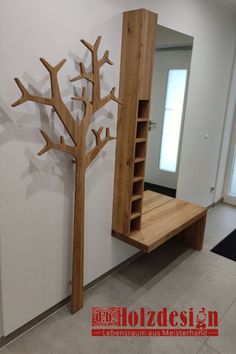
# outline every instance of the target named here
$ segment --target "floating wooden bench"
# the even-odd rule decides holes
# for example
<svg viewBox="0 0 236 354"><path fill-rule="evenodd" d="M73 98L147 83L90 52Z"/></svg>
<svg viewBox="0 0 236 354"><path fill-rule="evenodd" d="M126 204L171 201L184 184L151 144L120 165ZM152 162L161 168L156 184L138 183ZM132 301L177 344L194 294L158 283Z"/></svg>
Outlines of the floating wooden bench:
<svg viewBox="0 0 236 354"><path fill-rule="evenodd" d="M202 248L204 236L207 209L181 200L176 199L150 191L145 191L143 198L142 221L142 226L141 230L130 233L130 235L126 236L113 231L113 236L148 253L150 252L171 238L177 235L179 240L191 247L200 251Z"/></svg>

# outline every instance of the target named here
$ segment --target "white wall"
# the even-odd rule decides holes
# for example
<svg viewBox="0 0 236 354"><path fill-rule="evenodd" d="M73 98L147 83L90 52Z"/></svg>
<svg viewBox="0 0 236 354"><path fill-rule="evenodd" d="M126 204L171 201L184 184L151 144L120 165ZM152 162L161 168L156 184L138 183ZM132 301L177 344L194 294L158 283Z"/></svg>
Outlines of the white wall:
<svg viewBox="0 0 236 354"><path fill-rule="evenodd" d="M93 0L82 2L75 0L60 1L56 0L42 0L38 2L27 0L16 1L2 0L0 4L0 69L1 73L0 90L1 105L0 146L0 175L1 271L3 320L4 336L59 301L67 295L70 275L70 253L72 210L72 174L70 165L64 156L52 153L38 161L34 156L43 143L38 130L42 125L49 129L45 122L45 112L34 105L28 104L13 110L9 108L9 104L20 95L13 81L14 76L19 76L42 92L49 88L45 72L37 58L45 56L52 64L64 57L69 58L60 76L65 100L69 98L67 77L76 74L72 59L85 53L79 42L80 37L93 42L99 33L103 36L102 49L110 49L111 57L114 62L114 68L107 67L103 69L105 82L104 87L118 86L119 72L122 11L134 8L144 7L159 12L159 20L160 24L191 35L195 38L183 143L183 155L181 163L178 190L178 196L205 205L211 204L210 186L215 180L232 61L235 36L235 28L233 15L218 7L213 0L195 0L123 1ZM85 283L88 283L134 253L136 250L110 237L114 156L114 143L110 143L105 152L90 168L87 175L86 196L85 261ZM103 120L101 116L99 120L115 129L115 120ZM108 108L116 117L116 107L112 104ZM204 140L205 133L209 133L209 140Z"/></svg>

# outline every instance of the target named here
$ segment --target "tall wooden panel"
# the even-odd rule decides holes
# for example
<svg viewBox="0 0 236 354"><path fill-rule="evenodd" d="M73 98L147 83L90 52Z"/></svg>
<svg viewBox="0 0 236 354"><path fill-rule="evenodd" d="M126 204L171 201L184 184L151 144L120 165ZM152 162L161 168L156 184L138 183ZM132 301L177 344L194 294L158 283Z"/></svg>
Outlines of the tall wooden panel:
<svg viewBox="0 0 236 354"><path fill-rule="evenodd" d="M114 234L119 234L128 235L133 231L139 230L141 226L141 221L145 164L147 142L149 111L150 107L151 85L154 53L155 47L155 36L157 25L157 14L144 9L130 11L123 13L123 25L120 80L120 97L122 104L119 109L118 118L117 135L116 156L115 179L113 205L113 221L112 230Z"/></svg>

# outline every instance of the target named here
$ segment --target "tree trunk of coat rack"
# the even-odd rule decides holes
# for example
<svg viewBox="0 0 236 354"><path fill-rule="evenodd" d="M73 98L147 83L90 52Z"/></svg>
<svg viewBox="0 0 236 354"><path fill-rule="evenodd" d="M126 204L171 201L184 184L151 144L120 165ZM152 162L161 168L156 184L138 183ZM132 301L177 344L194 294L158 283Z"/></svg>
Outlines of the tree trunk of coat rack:
<svg viewBox="0 0 236 354"><path fill-rule="evenodd" d="M85 166L80 166L76 162L75 181L75 185L74 218L74 232L73 251L72 288L71 312L74 313L79 309L83 308L83 294L84 272L84 219L85 197Z"/></svg>

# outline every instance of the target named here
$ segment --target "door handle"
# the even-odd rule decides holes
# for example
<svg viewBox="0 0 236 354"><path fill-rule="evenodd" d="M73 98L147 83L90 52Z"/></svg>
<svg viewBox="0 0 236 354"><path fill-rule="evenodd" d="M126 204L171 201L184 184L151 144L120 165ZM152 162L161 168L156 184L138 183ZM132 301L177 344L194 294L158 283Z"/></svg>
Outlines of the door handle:
<svg viewBox="0 0 236 354"><path fill-rule="evenodd" d="M148 128L149 132L152 128L152 127L156 126L156 122L154 122L150 120L148 122Z"/></svg>
<svg viewBox="0 0 236 354"><path fill-rule="evenodd" d="M151 126L154 125L152 126L156 125L156 122L154 122L150 120L149 121L148 123L150 127Z"/></svg>

